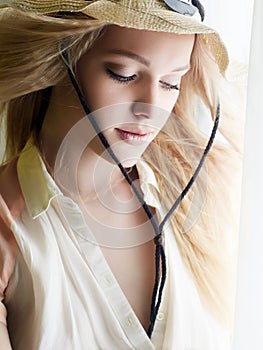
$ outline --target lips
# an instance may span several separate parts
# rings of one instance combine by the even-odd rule
[[[123,129],[118,128],[114,129],[116,130],[120,138],[124,141],[130,144],[140,144],[149,141],[150,137],[152,136],[153,132],[152,130],[143,129],[135,128]]]

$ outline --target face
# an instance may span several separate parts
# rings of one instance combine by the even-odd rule
[[[132,163],[134,159],[138,159],[166,122],[174,106],[179,95],[181,78],[190,68],[190,59],[194,42],[194,35],[178,35],[170,33],[162,33],[124,28],[116,26],[108,26],[101,38],[97,40],[89,51],[81,57],[76,69],[76,76],[82,90],[90,108],[96,118],[101,129],[122,163],[126,161]],[[98,150],[100,142],[95,142],[92,147]]]

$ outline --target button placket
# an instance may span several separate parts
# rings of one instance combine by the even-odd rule
[[[111,277],[108,273],[103,273],[101,277],[102,277],[103,284],[107,289],[107,287],[111,287],[113,283],[113,281]]]
[[[128,327],[134,327],[135,323],[135,321],[133,315],[129,315],[126,320],[126,323]]]
[[[159,321],[163,321],[165,318],[165,316],[163,312],[159,312],[157,315],[157,320]]]

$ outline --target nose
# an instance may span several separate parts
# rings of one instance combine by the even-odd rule
[[[154,109],[157,107],[149,103],[143,102],[139,102],[139,101],[137,102],[133,102],[132,105],[132,112],[135,117],[140,118],[144,118],[148,119],[152,118],[154,113]]]
[[[148,83],[150,84],[143,84],[140,90],[136,96],[135,100],[132,104],[132,110],[133,114],[137,117],[146,118],[150,118],[154,115],[154,111],[156,114],[156,110],[158,106],[159,95],[158,88],[152,83]]]

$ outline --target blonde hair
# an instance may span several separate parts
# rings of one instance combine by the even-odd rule
[[[234,236],[229,227],[234,227],[231,218],[231,205],[225,205],[226,197],[230,201],[231,187],[235,181],[232,175],[239,160],[238,147],[235,141],[235,131],[238,135],[236,119],[233,112],[226,109],[229,104],[224,100],[224,95],[219,96],[220,88],[227,86],[214,61],[201,38],[197,35],[191,61],[191,69],[182,80],[180,95],[174,109],[175,117],[171,117],[166,126],[145,152],[144,157],[154,169],[161,192],[161,199],[165,208],[169,209],[192,175],[205,147],[208,137],[201,133],[193,116],[196,114],[197,101],[201,99],[215,119],[216,104],[220,98],[222,114],[221,132],[228,142],[214,145],[208,156],[206,163],[196,183],[182,202],[170,221],[181,255],[199,290],[203,300],[221,321],[229,321],[231,312],[230,288],[232,275],[231,266],[231,254],[225,252]],[[28,138],[32,135],[37,139],[44,114],[43,105],[50,94],[49,88],[56,85],[65,78],[66,70],[60,57],[59,42],[66,39],[70,58],[73,66],[101,33],[106,24],[77,14],[65,16],[44,16],[12,9],[2,11],[0,22],[0,94],[2,101],[1,114],[7,135],[6,160],[15,157],[23,148]]]

